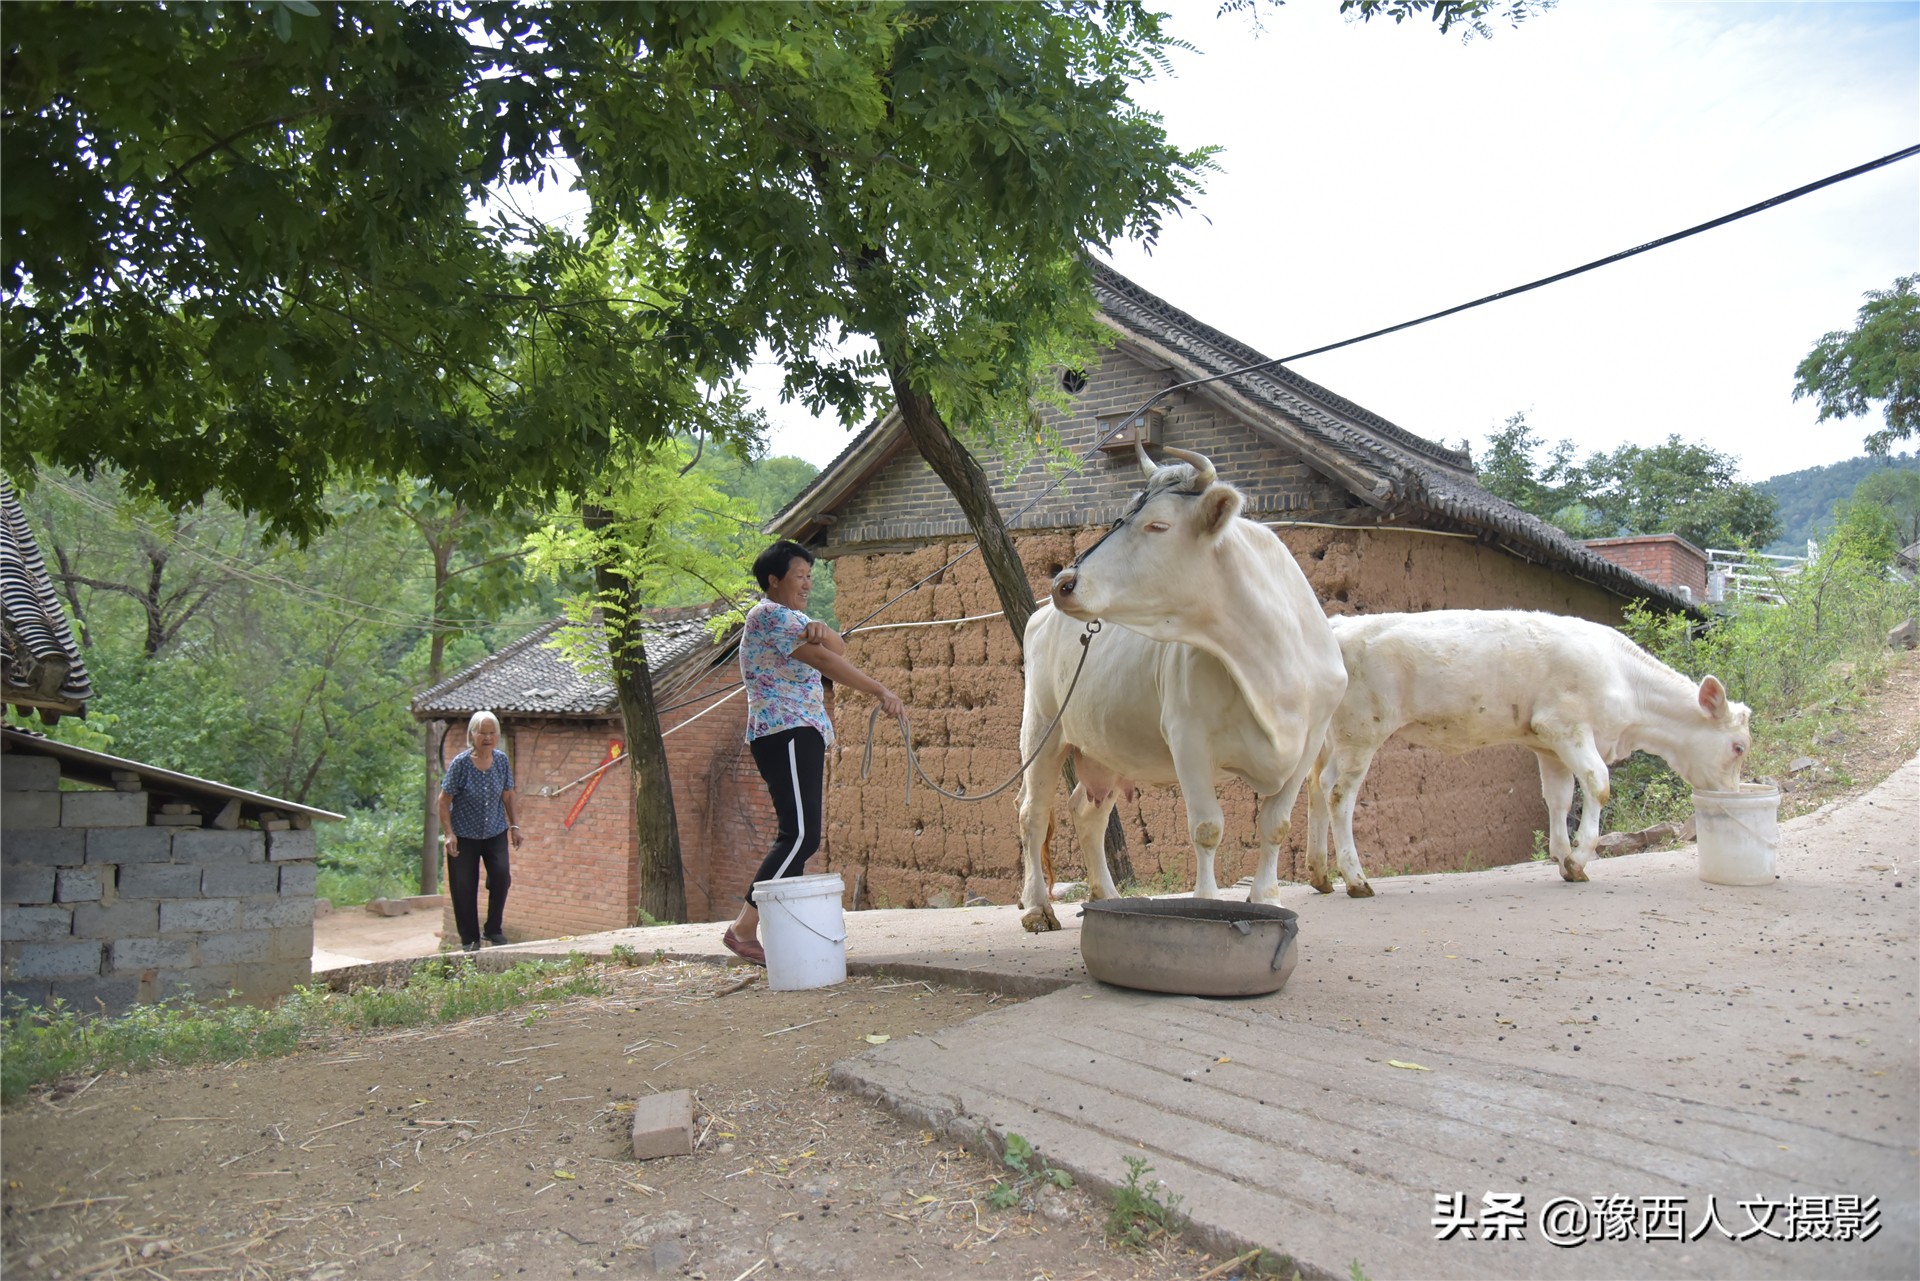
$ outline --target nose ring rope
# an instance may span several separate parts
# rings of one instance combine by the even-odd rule
[[[941,797],[962,802],[982,802],[993,798],[1024,777],[1028,769],[1041,753],[1057,727],[1070,701],[1090,651],[1090,641],[1102,628],[1101,620],[1096,619],[1086,623],[1080,641],[1082,652],[1061,705],[1041,737],[1039,744],[1011,777],[990,791],[976,795],[957,794],[940,787],[922,768],[913,747],[908,719],[904,712],[898,719],[910,767],[905,784],[906,799],[910,804],[915,773]],[[860,777],[865,782],[871,771],[874,739],[877,731],[877,719],[882,709],[877,704],[870,713],[868,733],[863,753]]]

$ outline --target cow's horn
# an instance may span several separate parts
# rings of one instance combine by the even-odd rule
[[[1218,478],[1213,464],[1205,455],[1169,446],[1163,446],[1163,452],[1192,465],[1195,471],[1195,488],[1200,489],[1212,484]]]
[[[1150,478],[1160,469],[1146,454],[1142,443],[1137,437],[1134,442],[1136,455],[1144,475]]]

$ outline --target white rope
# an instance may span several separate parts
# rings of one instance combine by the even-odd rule
[[[848,638],[870,632],[900,628],[927,627],[949,625],[956,626],[966,623],[1001,617],[1005,611],[996,610],[989,613],[952,619],[946,619],[867,626],[860,627],[845,634]]]
[[[745,685],[740,685],[713,704],[671,728],[660,733],[662,739],[717,709],[735,697],[745,692]]]

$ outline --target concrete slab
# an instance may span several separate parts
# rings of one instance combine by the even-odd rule
[[[1078,918],[1068,906],[1057,934],[1025,935],[1013,907],[848,913],[848,970],[920,977],[1037,997],[934,1035],[902,1039],[835,1066],[835,1079],[931,1126],[997,1141],[1018,1132],[1053,1164],[1100,1188],[1124,1180],[1128,1155],[1147,1160],[1204,1241],[1223,1250],[1267,1246],[1311,1275],[1470,1277],[1915,1277],[1920,1265],[1920,758],[1868,795],[1784,824],[1775,885],[1733,889],[1697,880],[1694,847],[1602,860],[1587,885],[1566,885],[1546,863],[1467,874],[1376,879],[1377,898],[1357,901],[1287,886],[1281,901],[1302,913],[1301,964],[1282,993],[1230,1002],[1134,993],[1091,983],[1078,959]],[[630,948],[723,960],[719,924],[616,931],[488,951],[552,955]],[[1552,1244],[1546,1209],[1587,1220],[1561,1224],[1570,1244]]]

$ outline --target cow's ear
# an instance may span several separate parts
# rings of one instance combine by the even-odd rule
[[[1200,497],[1200,510],[1203,531],[1209,536],[1219,536],[1239,514],[1244,504],[1243,495],[1230,485],[1215,484],[1207,489]]]
[[[1724,686],[1715,675],[1708,674],[1701,681],[1698,691],[1698,703],[1702,711],[1710,718],[1717,721],[1725,718],[1728,707],[1728,697]]]

